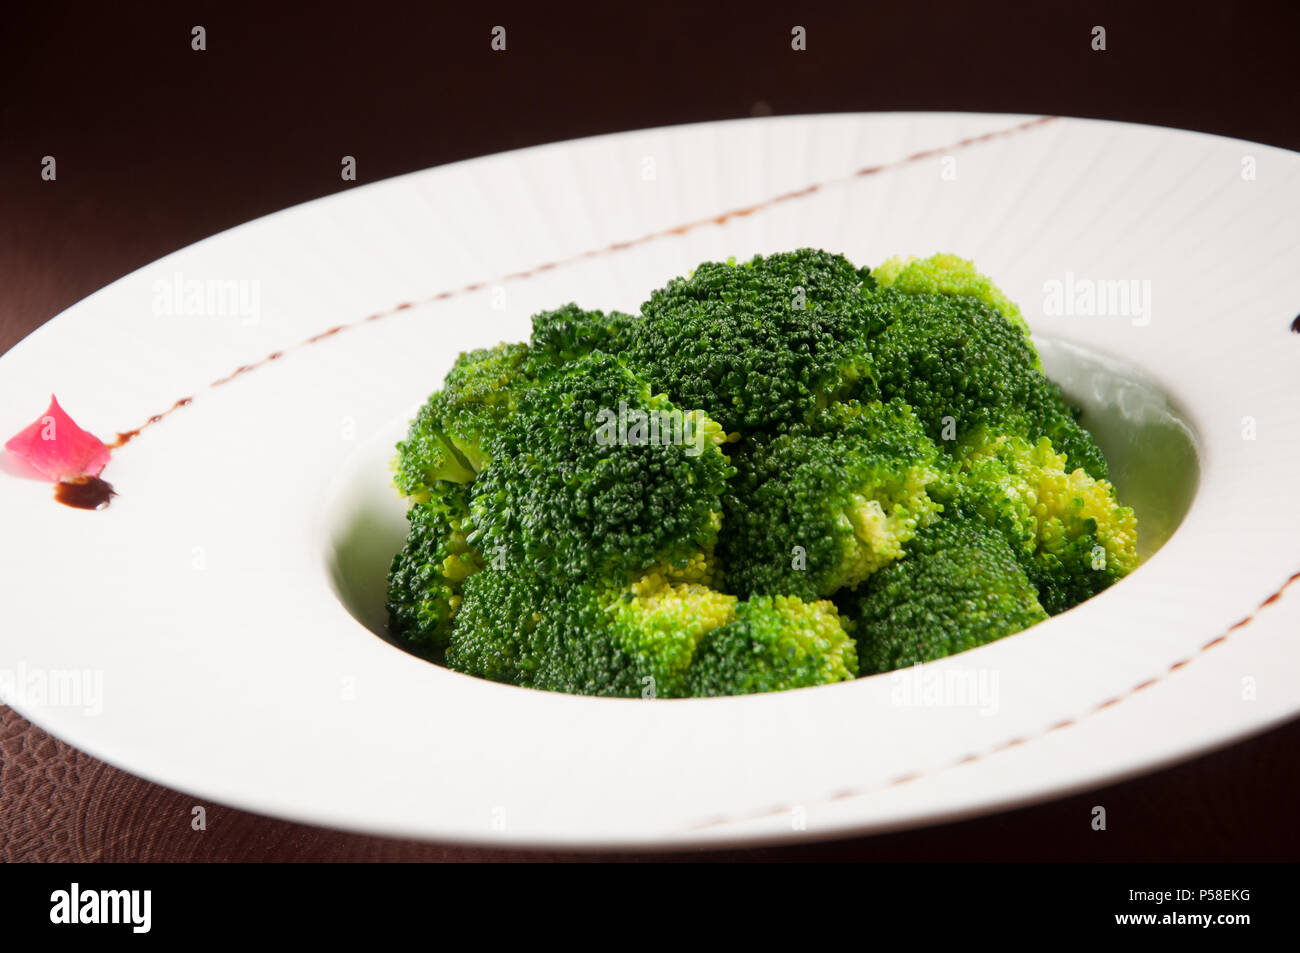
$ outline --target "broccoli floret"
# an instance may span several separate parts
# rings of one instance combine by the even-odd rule
[[[468,577],[463,587],[463,595],[446,653],[447,664],[454,670],[499,682],[527,686],[531,684],[531,674],[544,660],[549,635],[566,624],[561,610],[567,609],[562,591],[544,578],[509,565],[489,562],[483,570]]]
[[[652,395],[649,386],[615,357],[597,351],[562,366],[520,396],[518,408],[489,443],[493,461],[474,482],[471,506],[474,528],[470,541],[488,560],[501,555],[541,574],[623,585],[661,562],[685,573],[713,548],[721,520],[721,495],[732,469],[718,445],[725,439],[717,425],[700,413],[682,410],[662,395]]]
[[[387,601],[390,633],[422,650],[446,646],[451,630],[451,621],[457,610],[466,578],[482,569],[482,561],[466,540],[469,515],[469,493],[465,485],[441,481],[427,500],[413,504],[408,511],[409,528],[405,548],[395,556],[389,574]]]
[[[871,349],[883,399],[900,398],[911,406],[931,437],[950,450],[963,437],[983,428],[1021,435],[1035,441],[1044,435],[1069,458],[1071,468],[1080,467],[1099,480],[1108,476],[1106,460],[1086,430],[1079,425],[1057,386],[1036,369],[1037,353],[1026,337],[1000,313],[973,297],[924,294],[906,294],[885,288],[876,293],[876,301],[889,316],[889,326],[871,339]]]
[[[693,696],[730,695],[774,691],[832,683],[855,678],[859,670],[856,647],[833,604],[826,601],[806,602],[787,596],[756,597],[736,605],[735,619],[706,633],[685,676],[686,693]]]
[[[632,697],[680,697],[686,693],[684,677],[703,634],[734,619],[736,598],[695,583],[675,583],[655,570],[625,588],[584,583],[566,585],[517,565],[501,570],[489,567],[466,582],[463,608],[457,616],[447,657],[450,666],[460,671],[526,687],[580,694]]]
[[[974,297],[999,312],[1027,338],[1030,332],[1018,306],[1013,302],[987,277],[979,273],[972,262],[953,254],[940,253],[925,259],[892,257],[871,272],[872,277],[879,287],[885,287],[909,294],[925,293]],[[1035,354],[1035,366],[1041,368]]]
[[[735,618],[737,598],[695,583],[672,583],[662,573],[652,572],[612,599],[607,635],[629,659],[629,669],[635,681],[632,687],[639,694],[650,688],[656,697],[680,697],[691,694],[685,681],[700,641],[708,632],[728,624]]]
[[[522,391],[532,382],[523,366],[529,349],[523,344],[501,344],[494,348],[461,353],[447,376],[443,388],[431,395],[411,423],[406,440],[399,443],[394,464],[394,482],[400,493],[416,501],[427,498],[438,481],[470,483],[489,461],[484,442],[499,429],[512,412]]]
[[[735,457],[738,472],[725,501],[723,547],[729,585],[740,595],[788,595],[811,600],[857,585],[885,564],[903,556],[903,546],[938,510],[925,488],[938,478],[938,451],[908,407],[900,401],[838,404],[820,413],[811,424],[796,427]]]
[[[1002,536],[979,521],[946,517],[920,531],[909,545],[909,554],[872,575],[863,586],[838,601],[853,623],[861,670],[864,675],[883,672],[948,656],[1018,632],[1047,618],[1036,591]]]
[[[755,258],[745,263],[704,263],[689,277],[675,279],[644,303],[636,334],[628,349],[629,363],[645,375],[654,388],[664,391],[685,406],[704,408],[728,433],[804,421],[817,407],[836,400],[876,396],[870,358],[863,344],[874,322],[883,327],[883,318],[864,305],[871,285],[866,269],[858,269],[842,256],[808,249]]]
[[[1054,616],[1103,590],[1137,566],[1136,518],[1131,508],[1121,505],[1110,482],[1094,479],[1081,469],[1068,470],[1065,455],[1056,453],[1047,437],[1031,443],[1018,436],[978,432],[960,446],[956,453],[958,479],[951,508],[983,519],[1006,538],[1039,591],[1041,604]]]
[[[586,311],[572,303],[557,309],[537,314],[532,319],[533,328],[530,344],[530,362],[554,365],[567,363],[597,350],[616,356],[628,349],[640,318],[619,312]]]
[[[424,498],[437,481],[471,483],[488,462],[487,443],[516,409],[520,395],[560,366],[596,350],[617,353],[624,348],[636,318],[617,312],[585,311],[572,304],[534,316],[531,344],[504,343],[495,347],[462,353],[447,375],[443,388],[428,398],[409,428],[407,439],[398,445],[398,456],[394,462],[395,484],[403,494],[416,500]]]
[[[675,583],[660,571],[651,571],[627,587],[565,586],[515,566],[503,571],[489,567],[466,582],[463,608],[457,616],[446,660],[458,671],[532,688],[588,695],[667,698],[779,690],[850,679],[858,671],[854,646],[831,603],[806,604],[792,598],[761,599],[748,602],[696,583]]]

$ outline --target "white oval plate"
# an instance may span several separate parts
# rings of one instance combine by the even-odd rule
[[[39,415],[51,390],[80,424],[104,437],[137,425],[183,396],[196,398],[117,452],[105,475],[121,495],[101,513],[56,506],[49,485],[0,472],[0,672],[6,697],[26,716],[70,743],[127,770],[199,797],[281,817],[358,830],[471,842],[589,846],[705,844],[836,836],[966,816],[1116,779],[1236,739],[1300,712],[1299,597],[1284,586],[1299,567],[1300,337],[1287,329],[1300,304],[1300,156],[1252,143],[1110,122],[971,114],[890,114],[773,118],[656,129],[534,148],[415,173],[308,203],[212,237],[119,280],[46,324],[0,360],[0,434],[10,435]],[[374,637],[339,601],[329,571],[333,524],[359,469],[440,379],[459,349],[525,337],[531,312],[565,302],[634,311],[650,290],[699,262],[810,245],[843,252],[859,264],[947,249],[972,258],[1019,303],[1036,331],[1139,366],[1184,410],[1201,443],[1200,489],[1180,530],[1150,561],[1099,598],[1021,634],[910,673],[767,696],[663,702],[575,698],[486,683],[429,665]],[[1049,314],[1048,281],[1150,281],[1150,311],[1117,318]],[[222,288],[237,292],[225,316],[185,292]],[[985,688],[972,705],[943,687],[944,672]],[[206,385],[280,350],[285,356],[213,389]],[[348,328],[305,347],[298,343],[340,324]]]

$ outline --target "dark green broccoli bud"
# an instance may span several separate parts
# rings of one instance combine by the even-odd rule
[[[417,501],[426,498],[438,480],[469,484],[489,461],[485,448],[488,437],[494,434],[513,411],[521,392],[533,383],[523,365],[529,349],[523,344],[501,344],[494,348],[461,353],[447,376],[443,388],[429,397],[410,426],[406,440],[398,444],[398,453],[394,463],[394,483],[401,493]]]
[[[489,560],[500,554],[544,575],[623,585],[657,563],[688,571],[713,547],[721,519],[721,495],[732,468],[718,446],[724,439],[718,426],[701,413],[682,410],[651,389],[616,358],[598,351],[562,366],[520,396],[517,410],[488,444],[493,462],[475,480],[471,506],[475,529],[469,541]]]
[[[815,409],[835,400],[876,396],[873,374],[864,341],[885,319],[864,305],[871,286],[867,270],[857,268],[842,256],[808,249],[756,258],[744,264],[704,263],[688,278],[678,278],[654,293],[642,308],[642,320],[628,349],[629,364],[684,406],[706,408],[728,433],[803,421]]]
[[[1004,538],[979,521],[945,518],[920,531],[910,545],[908,555],[876,572],[857,590],[836,600],[853,622],[860,666],[864,676],[946,657],[1018,632],[1047,618],[1034,589]]]
[[[618,355],[627,349],[639,321],[639,317],[617,312],[586,311],[571,303],[560,308],[535,315],[529,352],[529,362],[545,362],[553,365],[567,363],[597,350],[613,355]]]
[[[858,663],[855,645],[834,606],[828,601],[806,602],[786,596],[754,598],[736,605],[735,620],[705,633],[685,678],[686,693],[692,696],[732,695],[774,691],[832,683],[857,677]]]
[[[1082,470],[1067,471],[1066,455],[1055,453],[1047,437],[1032,444],[1020,437],[978,431],[956,449],[957,480],[939,492],[952,494],[945,508],[979,518],[1002,534],[1039,590],[1041,604],[1053,616],[1091,597],[1129,573],[1137,564],[1137,535],[1134,511],[1120,504],[1110,481],[1094,479]]]
[[[440,482],[429,499],[414,504],[408,511],[409,528],[405,548],[395,556],[389,574],[387,601],[390,631],[398,638],[416,647],[427,649],[445,646],[450,636],[452,619],[460,603],[464,580],[482,568],[482,562],[466,541],[469,513],[469,492],[463,484]]]
[[[889,327],[873,337],[870,345],[883,399],[901,398],[911,406],[931,437],[950,450],[959,439],[979,429],[1018,434],[1034,441],[1045,435],[1069,458],[1071,469],[1081,467],[1098,480],[1107,477],[1106,460],[1087,432],[1080,427],[1057,386],[1037,370],[1037,352],[1019,328],[994,309],[974,297],[904,293],[882,288],[876,292],[876,302],[890,317]]]
[[[538,668],[538,653],[547,651],[546,638],[538,629],[562,624],[560,609],[563,597],[550,583],[532,573],[489,563],[482,571],[467,578],[446,655],[447,664],[455,670],[495,681],[519,685],[529,685],[528,673]]]
[[[737,474],[726,497],[721,547],[729,585],[739,596],[787,595],[810,601],[860,583],[881,567],[903,556],[903,546],[939,509],[925,490],[939,475],[938,450],[904,402],[839,404],[820,413],[810,425],[800,425],[735,455]]]

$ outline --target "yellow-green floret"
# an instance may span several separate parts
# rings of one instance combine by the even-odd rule
[[[1032,443],[1016,435],[995,434],[985,431],[975,435],[956,452],[958,480],[953,508],[980,517],[1003,534],[1039,591],[1043,606],[1054,615],[1096,594],[1137,566],[1137,527],[1133,510],[1119,502],[1110,481],[1094,479],[1081,469],[1069,470],[1065,455],[1056,453],[1047,437]]]
[[[733,622],[707,632],[686,675],[686,693],[695,696],[736,695],[818,685],[853,679],[858,673],[857,649],[845,622],[830,601],[807,602],[788,596],[759,596],[738,604]]]
[[[972,262],[953,254],[939,253],[923,259],[912,256],[890,258],[872,271],[871,276],[879,287],[888,287],[907,294],[937,294],[975,298],[1000,313],[1028,338],[1029,329],[1017,305],[1006,296],[988,277],[978,272]]]

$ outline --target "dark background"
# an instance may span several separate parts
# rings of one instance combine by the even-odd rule
[[[100,5],[42,4],[0,12],[0,352],[85,295],[162,255],[240,222],[341,189],[339,158],[354,155],[360,184],[437,164],[537,143],[649,126],[767,114],[906,109],[1002,111],[1111,118],[1195,129],[1300,149],[1300,116],[1295,95],[1300,5],[1284,2],[1145,4],[1110,2],[821,4],[802,2],[697,7],[621,2],[553,10],[549,5],[329,3],[268,8],[229,3]],[[1300,788],[1300,720],[1252,740],[1147,778],[1026,810],[921,831],[801,847],[701,856],[791,859],[1296,859],[1300,841],[1292,814]],[[189,832],[190,798],[132,778],[56,741],[0,707],[0,859],[169,859],[492,858],[529,856],[343,835],[210,806],[206,834]],[[1090,831],[1091,806],[1107,805],[1110,830]],[[797,23],[808,30],[807,52],[790,51],[790,28]],[[490,29],[507,27],[508,52],[490,51]],[[57,182],[40,180],[44,155],[58,159]],[[207,28],[207,51],[191,50],[192,26]],[[1107,28],[1107,51],[1089,47],[1094,25]]]

